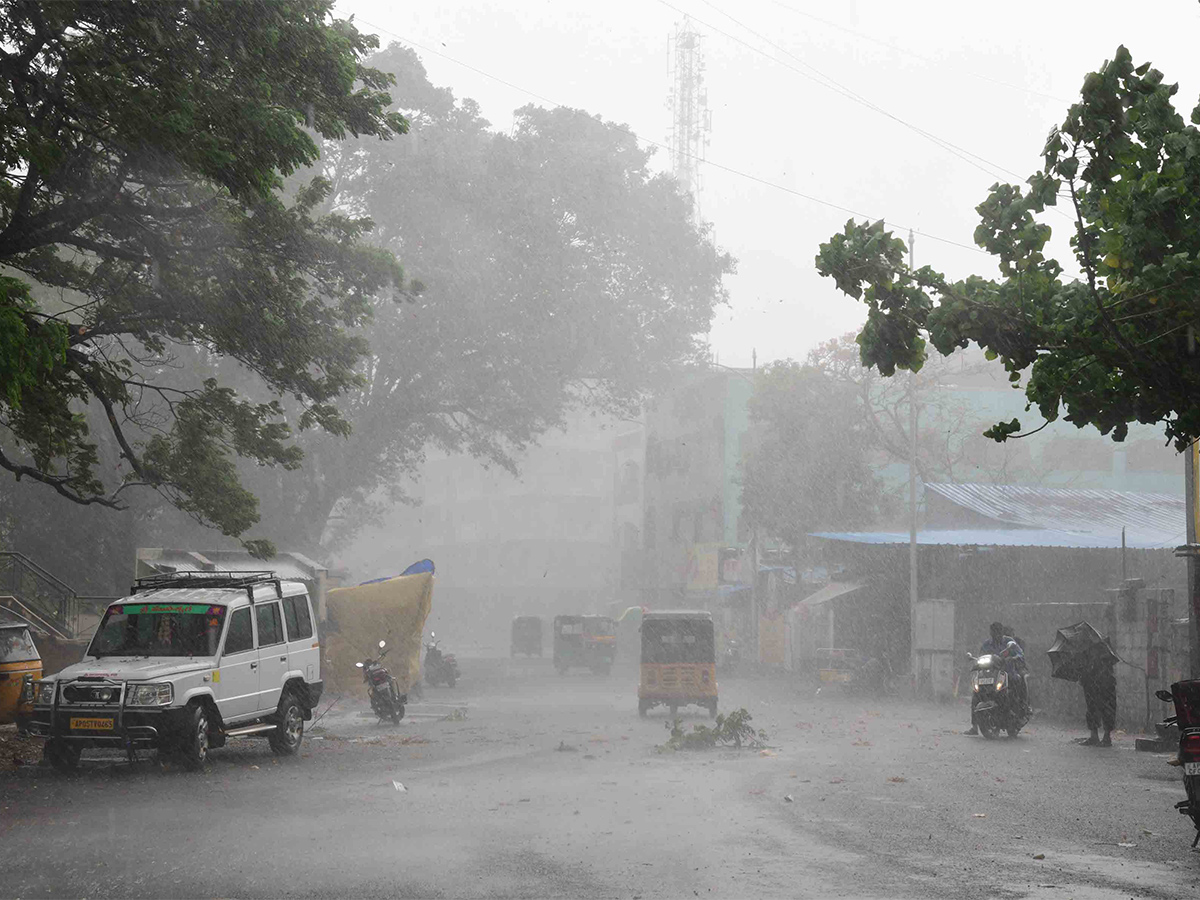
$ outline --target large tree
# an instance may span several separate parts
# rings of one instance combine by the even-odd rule
[[[992,358],[1000,358],[1015,384],[1025,377],[1025,397],[1047,422],[1062,417],[1080,427],[1090,424],[1122,441],[1131,422],[1160,424],[1180,449],[1200,435],[1200,362],[1195,349],[1200,270],[1200,105],[1186,123],[1171,103],[1177,89],[1147,64],[1136,66],[1123,46],[1113,59],[1085,78],[1080,99],[1045,142],[1043,168],[1028,179],[1027,188],[997,184],[980,207],[976,243],[998,257],[1001,277],[950,281],[928,266],[912,272],[904,263],[904,243],[878,224],[851,222],[820,249],[816,267],[843,291],[867,305],[868,320],[858,338],[863,363],[889,375],[900,369],[919,370],[927,358],[927,339],[941,355],[975,342]],[[1043,253],[1052,228],[1035,217],[1061,202],[1066,204],[1080,278],[1063,278],[1063,266]],[[1022,431],[1019,419],[994,425],[987,434],[1002,441]]]
[[[741,496],[746,521],[787,544],[796,555],[803,551],[810,531],[856,529],[873,523],[888,507],[887,494],[867,461],[874,434],[857,386],[834,375],[815,354],[804,365],[788,360],[768,365],[758,376],[748,410],[755,435],[750,452],[743,461]]]
[[[403,259],[409,275],[424,288],[414,302],[398,306],[380,301],[365,333],[372,350],[358,370],[364,381],[341,405],[353,430],[347,439],[314,433],[301,436],[309,468],[277,478],[263,471],[254,479],[271,533],[290,546],[314,552],[331,540],[351,536],[379,507],[396,499],[396,486],[419,466],[426,448],[474,454],[487,463],[514,468],[522,450],[576,407],[633,413],[646,391],[671,371],[701,356],[715,306],[725,300],[721,277],[732,269],[732,259],[714,247],[706,227],[691,220],[690,202],[671,177],[651,172],[648,153],[625,128],[573,109],[518,109],[512,130],[499,132],[480,117],[477,105],[431,85],[415,53],[394,45],[369,62],[395,76],[395,109],[412,122],[409,135],[388,144],[347,142],[327,147],[323,173],[333,186],[330,208],[372,218],[378,244]]]
[[[361,242],[370,222],[337,211],[316,215],[330,188],[319,178],[284,196],[282,179],[319,158],[318,140],[360,136],[386,137],[407,128],[403,116],[389,109],[388,76],[361,63],[377,42],[331,16],[332,0],[265,0],[128,3],[8,2],[0,5],[0,465],[79,504],[121,506],[130,486],[153,487],[191,517],[238,536],[258,521],[257,500],[239,482],[234,461],[239,455],[266,466],[297,467],[300,458],[278,398],[287,398],[299,425],[344,434],[349,426],[333,402],[359,380],[366,339],[353,332],[369,319],[374,298],[401,288],[401,271],[391,254]],[[265,395],[252,399],[181,364],[195,356],[235,362],[261,380]],[[96,420],[120,450],[115,470],[99,467]],[[99,419],[84,414],[89,403],[100,411]]]

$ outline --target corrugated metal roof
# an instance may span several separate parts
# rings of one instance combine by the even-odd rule
[[[1122,546],[1120,532],[1115,535],[1092,535],[1045,529],[1020,528],[1014,529],[955,529],[918,531],[917,543],[921,545],[1041,547],[1055,547],[1089,549],[1118,549]],[[908,532],[822,532],[809,535],[830,540],[879,545],[906,545],[910,541]],[[1166,542],[1144,541],[1136,536],[1127,534],[1126,544],[1131,549],[1161,549],[1174,546],[1173,540]]]
[[[925,488],[964,508],[1008,526],[1075,535],[1082,542],[1084,536],[1094,538],[1098,543],[1034,544],[1030,546],[1119,546],[1122,527],[1126,530],[1127,545],[1145,548],[1174,547],[1186,538],[1186,509],[1183,495],[1099,490],[1033,487],[1013,485],[929,483]]]

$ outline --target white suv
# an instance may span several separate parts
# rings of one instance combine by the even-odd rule
[[[57,769],[73,769],[87,746],[124,748],[132,755],[136,748],[151,747],[179,756],[188,768],[201,768],[210,748],[222,746],[227,737],[265,735],[276,754],[296,754],[321,694],[320,646],[308,593],[302,583],[281,581],[271,573],[231,573],[193,572],[139,578],[129,597],[109,605],[81,662],[33,684],[33,710],[24,721],[30,732],[46,736],[45,755]]]

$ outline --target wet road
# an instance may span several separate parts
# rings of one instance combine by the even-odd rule
[[[1112,752],[1075,746],[1068,731],[1040,724],[1015,741],[963,737],[964,709],[814,697],[777,681],[722,679],[722,708],[746,707],[769,735],[772,751],[655,753],[667,736],[664,711],[639,720],[632,674],[555,676],[548,662],[462,659],[464,678],[455,689],[432,688],[398,728],[378,726],[345,697],[310,734],[301,757],[277,761],[263,742],[243,741],[214,753],[207,773],[189,774],[147,760],[132,767],[114,757],[94,758],[73,778],[30,767],[0,774],[0,895],[7,897],[571,896],[576,897],[1112,897],[1180,898],[1200,895],[1200,853],[1189,852],[1190,824],[1171,808],[1183,790],[1162,756],[1135,753],[1127,737]],[[709,721],[698,709],[684,717],[689,724]]]

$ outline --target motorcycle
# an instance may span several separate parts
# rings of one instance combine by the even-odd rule
[[[426,684],[432,686],[444,681],[448,687],[454,687],[459,675],[458,665],[454,654],[444,654],[440,648],[440,641],[435,640],[435,633],[431,632],[430,641],[425,644],[426,654],[424,664],[424,680]]]
[[[726,675],[731,675],[736,672],[739,667],[740,661],[740,649],[738,643],[734,640],[728,639],[725,644],[720,660],[720,667]]]
[[[407,701],[407,695],[400,692],[397,681],[382,664],[382,659],[387,653],[386,642],[382,640],[379,642],[380,654],[375,658],[357,662],[356,667],[363,670],[363,680],[367,684],[369,697],[372,709],[381,722],[390,718],[393,724],[398,724],[405,714],[405,705]]]
[[[1165,702],[1173,702],[1176,712],[1162,724],[1166,725],[1177,724],[1180,733],[1177,757],[1168,763],[1182,769],[1186,799],[1175,804],[1175,808],[1182,814],[1190,816],[1197,830],[1192,847],[1200,843],[1200,679],[1173,683],[1171,691],[1161,690],[1155,691],[1156,696]]]
[[[967,655],[972,661],[971,677],[972,695],[972,717],[981,734],[988,739],[994,739],[1002,729],[1014,738],[1031,718],[1024,675],[1009,673],[1007,663],[1017,645],[1011,641],[1002,652],[986,654],[976,657],[968,651]]]

